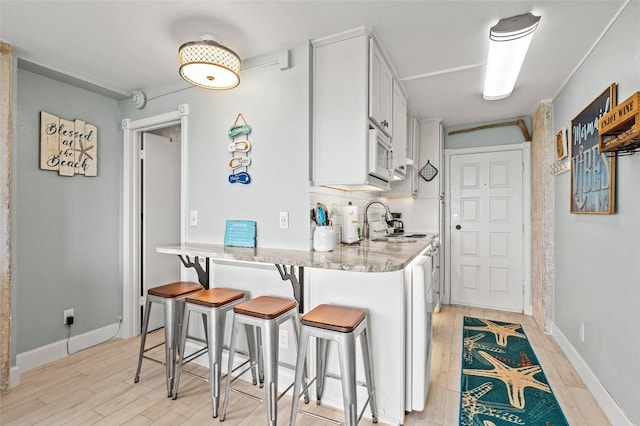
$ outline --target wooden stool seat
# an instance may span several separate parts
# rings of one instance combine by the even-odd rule
[[[194,292],[199,290],[203,288],[201,284],[190,282],[184,282],[180,281],[148,289],[148,294],[154,296],[164,298],[174,298],[182,296],[186,294]]]
[[[306,314],[301,319],[301,323],[305,325],[345,333],[352,332],[362,321],[365,317],[364,311],[354,308],[323,304],[318,306]]]
[[[232,289],[222,288],[211,288],[211,289],[200,292],[186,298],[185,303],[191,303],[211,308],[216,308],[227,304],[231,302],[242,298],[245,296],[244,292]]]
[[[264,319],[274,319],[296,307],[296,303],[295,300],[268,296],[261,296],[243,303],[239,304],[234,307],[234,313]]]

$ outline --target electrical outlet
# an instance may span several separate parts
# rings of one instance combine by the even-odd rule
[[[74,309],[68,309],[63,311],[63,325],[66,325],[67,323],[67,317],[74,317]]]
[[[579,330],[579,335],[581,343],[584,343],[585,339],[585,323],[583,322],[581,322]]]
[[[289,227],[289,219],[288,212],[280,212],[279,221],[281,230],[282,229],[288,229]]]
[[[288,346],[289,341],[288,337],[288,331],[286,330],[280,330],[279,333],[279,348],[284,349],[288,349],[289,345]]]
[[[191,210],[190,213],[190,226],[195,227],[197,227],[198,223],[198,211],[196,210]]]

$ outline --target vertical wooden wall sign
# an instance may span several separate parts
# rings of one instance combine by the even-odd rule
[[[571,151],[570,212],[581,214],[613,214],[615,210],[615,176],[616,156],[600,152],[598,140],[598,120],[610,111],[617,105],[616,96],[617,86],[614,82],[576,116],[571,122]]]
[[[45,170],[57,170],[60,176],[73,176],[77,174],[88,176],[97,176],[97,127],[80,120],[72,121],[60,118],[43,110],[41,114],[40,159],[40,169]]]

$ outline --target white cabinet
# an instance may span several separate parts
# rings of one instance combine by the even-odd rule
[[[419,196],[421,198],[439,199],[443,191],[443,187],[444,175],[442,158],[443,154],[443,126],[439,120],[425,120],[420,123],[421,141],[419,165],[416,166],[419,171],[428,161],[439,171],[434,179],[428,182],[421,178]]]
[[[419,167],[420,129],[419,122],[415,116],[409,116],[407,119],[406,133],[407,131],[406,154],[406,176],[404,180],[394,181],[391,184],[391,190],[386,195],[390,197],[418,197],[419,177],[418,171]]]
[[[312,41],[313,51],[312,78],[312,180],[314,185],[328,186],[346,190],[360,190],[377,191],[389,189],[389,181],[369,175],[369,129],[376,127],[392,136],[392,106],[393,78],[384,56],[380,52],[368,30],[361,28],[347,33]]]
[[[394,79],[393,84],[393,100],[392,105],[393,109],[392,113],[393,121],[392,143],[394,156],[394,179],[404,179],[407,172],[407,100],[402,88],[398,82]]]
[[[369,118],[390,137],[393,133],[392,99],[393,97],[393,75],[380,49],[374,39],[370,39],[369,95]]]

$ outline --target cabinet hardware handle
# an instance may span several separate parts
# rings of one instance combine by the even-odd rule
[[[461,228],[461,225],[456,225],[455,229],[456,228],[458,230],[462,229]]]

